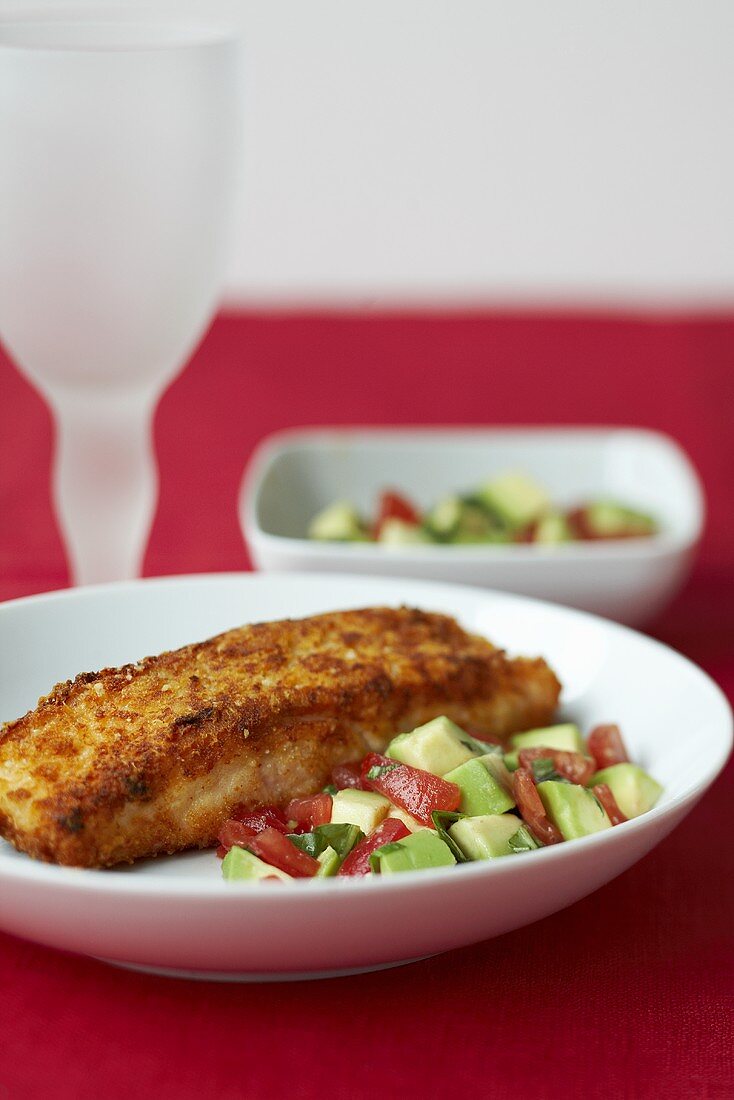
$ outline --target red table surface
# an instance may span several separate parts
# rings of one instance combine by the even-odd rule
[[[0,1098],[101,1096],[351,1098],[376,1097],[665,1098],[734,1098],[732,1025],[734,880],[732,858],[734,771],[732,765],[681,827],[641,863],[579,904],[526,929],[403,969],[314,983],[250,986],[189,983],[131,973],[0,935]],[[707,531],[694,575],[682,595],[649,631],[697,661],[734,697],[734,431],[734,319],[466,314],[462,315],[226,315],[218,319],[186,371],[163,397],[155,424],[161,475],[160,504],[146,560],[146,574],[241,569],[247,560],[235,513],[238,480],[255,443],[273,429],[304,424],[633,424],[670,432],[689,451],[704,480],[709,506]],[[50,420],[42,402],[6,361],[0,358],[0,598],[64,586],[67,573],[49,502]]]

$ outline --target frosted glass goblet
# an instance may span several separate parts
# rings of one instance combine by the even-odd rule
[[[83,584],[138,576],[154,510],[158,484],[150,425],[159,395],[187,358],[208,323],[219,295],[232,230],[239,140],[238,42],[224,33],[198,28],[72,21],[0,24],[0,335],[17,364],[48,399],[57,424],[53,485],[54,499],[75,583]]]

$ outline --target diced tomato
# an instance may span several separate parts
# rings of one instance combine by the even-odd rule
[[[331,774],[332,782],[339,790],[348,789],[367,789],[362,781],[360,766],[358,762],[356,763],[346,763],[335,766]]]
[[[338,871],[337,875],[356,876],[367,875],[370,871],[370,856],[378,848],[410,835],[410,831],[403,822],[395,818],[387,818],[382,823],[371,835],[360,842],[347,856]]]
[[[283,833],[289,832],[288,820],[281,810],[272,806],[261,807],[254,810],[247,808],[243,803],[234,808],[230,817],[246,825],[255,833],[259,832],[266,828],[274,828]]]
[[[572,533],[573,538],[579,540],[592,540],[596,537],[593,530],[588,522],[586,508],[582,507],[571,510],[566,513],[566,520]]]
[[[550,759],[556,772],[573,783],[585,786],[596,770],[595,763],[577,752],[544,748],[539,746],[521,750],[518,757],[520,765],[532,772],[532,762],[539,759]]]
[[[226,856],[228,849],[222,845],[219,845],[216,850],[216,854],[218,858],[222,859]]]
[[[590,520],[588,507],[584,506],[567,512],[566,520],[571,530],[573,538],[581,540],[600,541],[618,540],[639,537],[641,533],[640,529],[634,523],[617,527],[613,533],[600,533]]]
[[[609,817],[613,826],[620,824],[628,820],[626,816],[622,813],[610,788],[607,784],[597,784],[591,790],[601,804]]]
[[[276,829],[268,828],[248,839],[246,845],[247,849],[267,863],[294,877],[314,877],[319,869],[319,864],[316,859],[297,848],[289,839]]]
[[[291,800],[286,809],[286,815],[289,821],[295,821],[297,827],[295,831],[302,832],[309,832],[316,827],[330,822],[332,813],[332,798],[328,793],[324,792],[313,796]]]
[[[513,774],[513,796],[523,819],[533,834],[542,844],[547,845],[562,842],[563,838],[559,831],[548,817],[534,782],[531,772],[526,768],[518,767]]]
[[[619,727],[614,724],[598,725],[592,730],[587,739],[588,750],[594,759],[599,770],[616,764],[629,762],[629,757]]]
[[[514,541],[517,543],[528,544],[536,542],[539,525],[537,521],[534,521],[516,531],[514,535]]]
[[[407,523],[418,525],[421,521],[420,513],[406,497],[394,491],[386,490],[381,493],[378,505],[377,516],[374,527],[374,537],[378,538],[384,522],[389,519],[399,519]]]
[[[236,845],[243,845],[255,834],[255,830],[243,823],[237,820],[229,819],[223,825],[218,835],[219,846],[218,855],[221,849],[224,855],[232,847]]]
[[[461,792],[458,786],[430,773],[396,761],[376,753],[369,753],[362,763],[361,772],[363,781],[369,788],[382,794],[425,825],[431,825],[431,812],[439,810],[452,811],[457,810],[461,800]]]

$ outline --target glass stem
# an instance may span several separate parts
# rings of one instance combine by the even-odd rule
[[[148,388],[122,391],[53,390],[49,395],[56,417],[57,434],[53,481],[53,498],[69,560],[72,583],[82,585],[139,577],[156,504],[158,483],[151,426],[158,393]]]

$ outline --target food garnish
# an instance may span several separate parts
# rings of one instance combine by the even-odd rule
[[[286,835],[267,827],[255,836],[239,834],[242,823],[234,820],[224,824],[219,837],[225,852],[223,872],[227,881],[266,881],[263,865],[271,862],[281,882],[289,860],[283,857],[288,843],[311,862],[295,862],[291,877],[392,875],[526,853],[613,828],[654,807],[663,788],[637,765],[630,763],[618,726],[596,726],[585,740],[573,722],[514,734],[504,753],[501,746],[478,740],[444,716],[393,738],[384,754],[368,753],[363,760],[334,768],[334,778],[343,784],[333,798],[322,793],[292,802],[286,811],[291,831]],[[259,814],[263,823],[278,811],[268,807]],[[238,854],[238,850],[258,857],[257,863]],[[332,821],[322,822],[330,807]],[[422,769],[409,761],[424,761]],[[599,761],[608,766],[597,772]]]
[[[523,473],[509,472],[493,478],[467,493],[450,495],[423,510],[403,493],[385,488],[379,495],[373,518],[363,516],[352,502],[345,500],[334,501],[313,517],[308,529],[309,537],[318,541],[373,542],[388,546],[407,546],[425,544],[463,545],[484,544],[561,544],[577,541],[594,541],[648,537],[658,533],[659,523],[649,514],[614,500],[596,499],[569,508],[556,505],[542,486]]]

